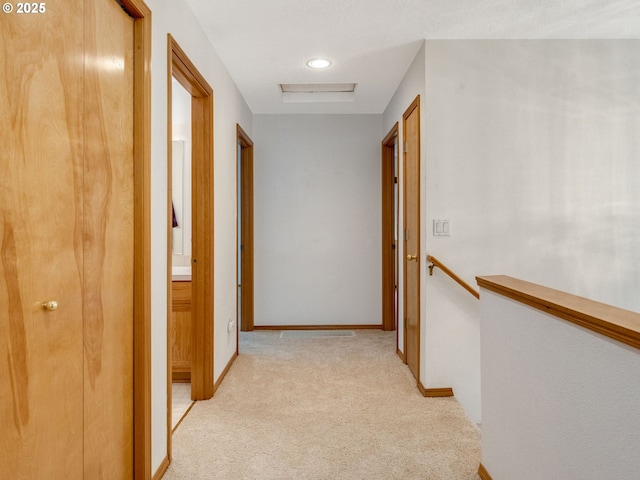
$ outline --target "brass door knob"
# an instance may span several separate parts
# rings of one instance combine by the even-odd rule
[[[409,255],[411,254],[407,255],[407,257],[406,257],[408,261],[417,261],[417,255]]]
[[[43,308],[48,311],[55,311],[58,307],[58,303],[54,299],[43,304]]]

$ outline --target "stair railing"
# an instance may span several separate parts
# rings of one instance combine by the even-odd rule
[[[432,264],[428,265],[429,271],[429,275],[432,276],[433,274],[433,270],[436,266],[439,268],[465,289],[471,294],[478,299],[480,298],[479,291],[476,290],[463,280],[450,269],[435,257],[428,255],[426,260]]]

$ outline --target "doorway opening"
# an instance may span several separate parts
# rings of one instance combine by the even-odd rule
[[[399,208],[398,159],[398,122],[382,140],[382,190],[381,194],[382,200],[382,319],[383,329],[387,331],[397,330],[398,322],[398,215]]]
[[[167,357],[167,396],[169,405],[167,419],[168,457],[171,462],[171,442],[173,399],[172,385],[175,371],[177,380],[189,378],[191,385],[190,400],[205,400],[211,398],[214,392],[213,375],[213,305],[213,212],[213,90],[172,36],[168,34],[168,52],[169,56],[167,86],[168,98],[167,106],[168,112],[168,174],[167,235],[168,243],[167,296],[168,300]],[[190,108],[186,115],[189,127],[187,136],[174,145],[173,136],[174,80],[185,92],[176,89],[176,99],[183,93]],[[185,228],[180,235],[175,235],[176,251],[189,260],[187,265],[176,265],[179,269],[173,270],[174,234],[174,224],[180,226],[180,220]],[[182,184],[173,186],[174,156]],[[190,188],[190,194],[185,191],[185,185]],[[182,192],[182,196],[175,196],[175,192]],[[185,207],[190,204],[190,213]],[[177,357],[174,365],[174,352]],[[179,206],[176,212],[176,202]]]
[[[254,265],[253,220],[254,216],[253,201],[253,142],[241,127],[237,124],[237,176],[238,180],[237,191],[237,224],[238,234],[237,277],[238,281],[237,298],[238,323],[241,331],[252,331],[254,327]]]
[[[171,123],[172,127],[171,156],[171,265],[171,322],[170,333],[172,394],[171,399],[171,428],[175,429],[192,404],[191,395],[191,323],[192,310],[191,306],[192,214],[191,196],[192,170],[192,160],[191,95],[176,79],[172,77],[172,100]]]

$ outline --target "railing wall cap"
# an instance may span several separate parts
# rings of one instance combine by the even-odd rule
[[[482,288],[515,300],[598,333],[636,348],[640,349],[640,314],[585,298],[504,275],[476,277],[478,285]]]

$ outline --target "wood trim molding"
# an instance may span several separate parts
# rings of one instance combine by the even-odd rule
[[[217,380],[214,385],[214,395],[222,383],[238,355],[237,351],[232,356],[221,374]]]
[[[237,123],[236,127],[237,143],[239,151],[237,156],[241,164],[241,176],[240,180],[241,190],[241,203],[238,207],[241,214],[240,223],[242,252],[241,273],[241,297],[239,306],[241,331],[252,331],[254,326],[254,188],[253,159],[254,151],[253,142],[243,129]]]
[[[197,402],[193,401],[191,403],[180,419],[172,429],[172,433],[175,432],[185,418],[186,418],[190,411],[196,403]]]
[[[383,329],[383,324],[378,324],[376,325],[291,325],[269,326],[254,326],[254,330],[258,331],[260,330],[264,331],[271,330],[352,330],[375,329],[379,330]]]
[[[166,253],[167,261],[166,282],[167,286],[166,305],[166,319],[167,333],[166,338],[167,372],[167,410],[166,414],[167,434],[167,452],[166,461],[169,466],[172,459],[172,413],[173,399],[172,384],[174,380],[173,369],[173,361],[171,336],[172,326],[173,293],[172,278],[172,212],[173,208],[172,195],[173,188],[172,173],[173,154],[172,149],[173,130],[172,125],[173,111],[172,60],[173,54],[170,43],[167,52],[167,134],[166,138],[167,144],[167,216],[165,225],[167,230],[167,249]]]
[[[170,465],[170,461],[169,461],[168,457],[165,456],[165,457],[156,471],[152,478],[152,480],[160,480],[164,475],[168,469]]]
[[[397,348],[396,353],[402,361],[405,365],[406,363],[406,358],[403,352],[398,349]]]
[[[454,397],[454,393],[452,388],[425,388],[421,382],[417,382],[418,388],[423,397],[431,398],[450,397]]]
[[[171,34],[168,34],[171,59],[173,64],[171,73],[178,81],[192,96],[197,98],[204,97],[213,96],[213,90],[204,77],[200,73],[184,51],[175,40]]]
[[[240,141],[242,142],[243,146],[249,147],[253,147],[253,142],[250,138],[248,134],[243,130],[239,124],[236,125],[237,129],[237,135]]]
[[[478,474],[481,479],[484,480],[493,480],[491,476],[481,462],[478,469]]]
[[[192,153],[195,167],[192,176],[192,198],[193,224],[201,226],[195,229],[192,236],[193,253],[192,262],[192,331],[193,337],[192,392],[194,399],[205,400],[213,397],[213,383],[214,293],[214,173],[213,150],[213,93],[205,97],[192,97]]]
[[[477,277],[477,282],[480,287],[527,305],[595,332],[633,347],[640,349],[640,314],[539,285],[503,275]]]
[[[384,330],[395,330],[397,312],[395,295],[396,275],[395,266],[398,261],[397,254],[398,246],[394,244],[396,235],[394,231],[396,227],[395,216],[395,209],[398,204],[394,194],[394,186],[396,181],[395,162],[395,153],[396,145],[399,141],[398,135],[399,125],[397,121],[394,126],[382,141],[381,150],[381,193],[382,203],[381,207],[382,229],[381,241],[382,245],[382,322]]]
[[[135,56],[134,57],[134,313],[134,356],[133,360],[134,380],[134,431],[133,440],[134,478],[144,480],[150,479],[152,475],[151,426],[151,242],[150,208],[151,198],[150,175],[151,169],[151,39],[152,17],[151,11],[143,0],[121,0],[121,4],[133,19]]]
[[[399,122],[396,122],[395,124],[383,139],[382,141],[382,145],[384,146],[388,146],[394,142],[394,140],[399,139]]]

